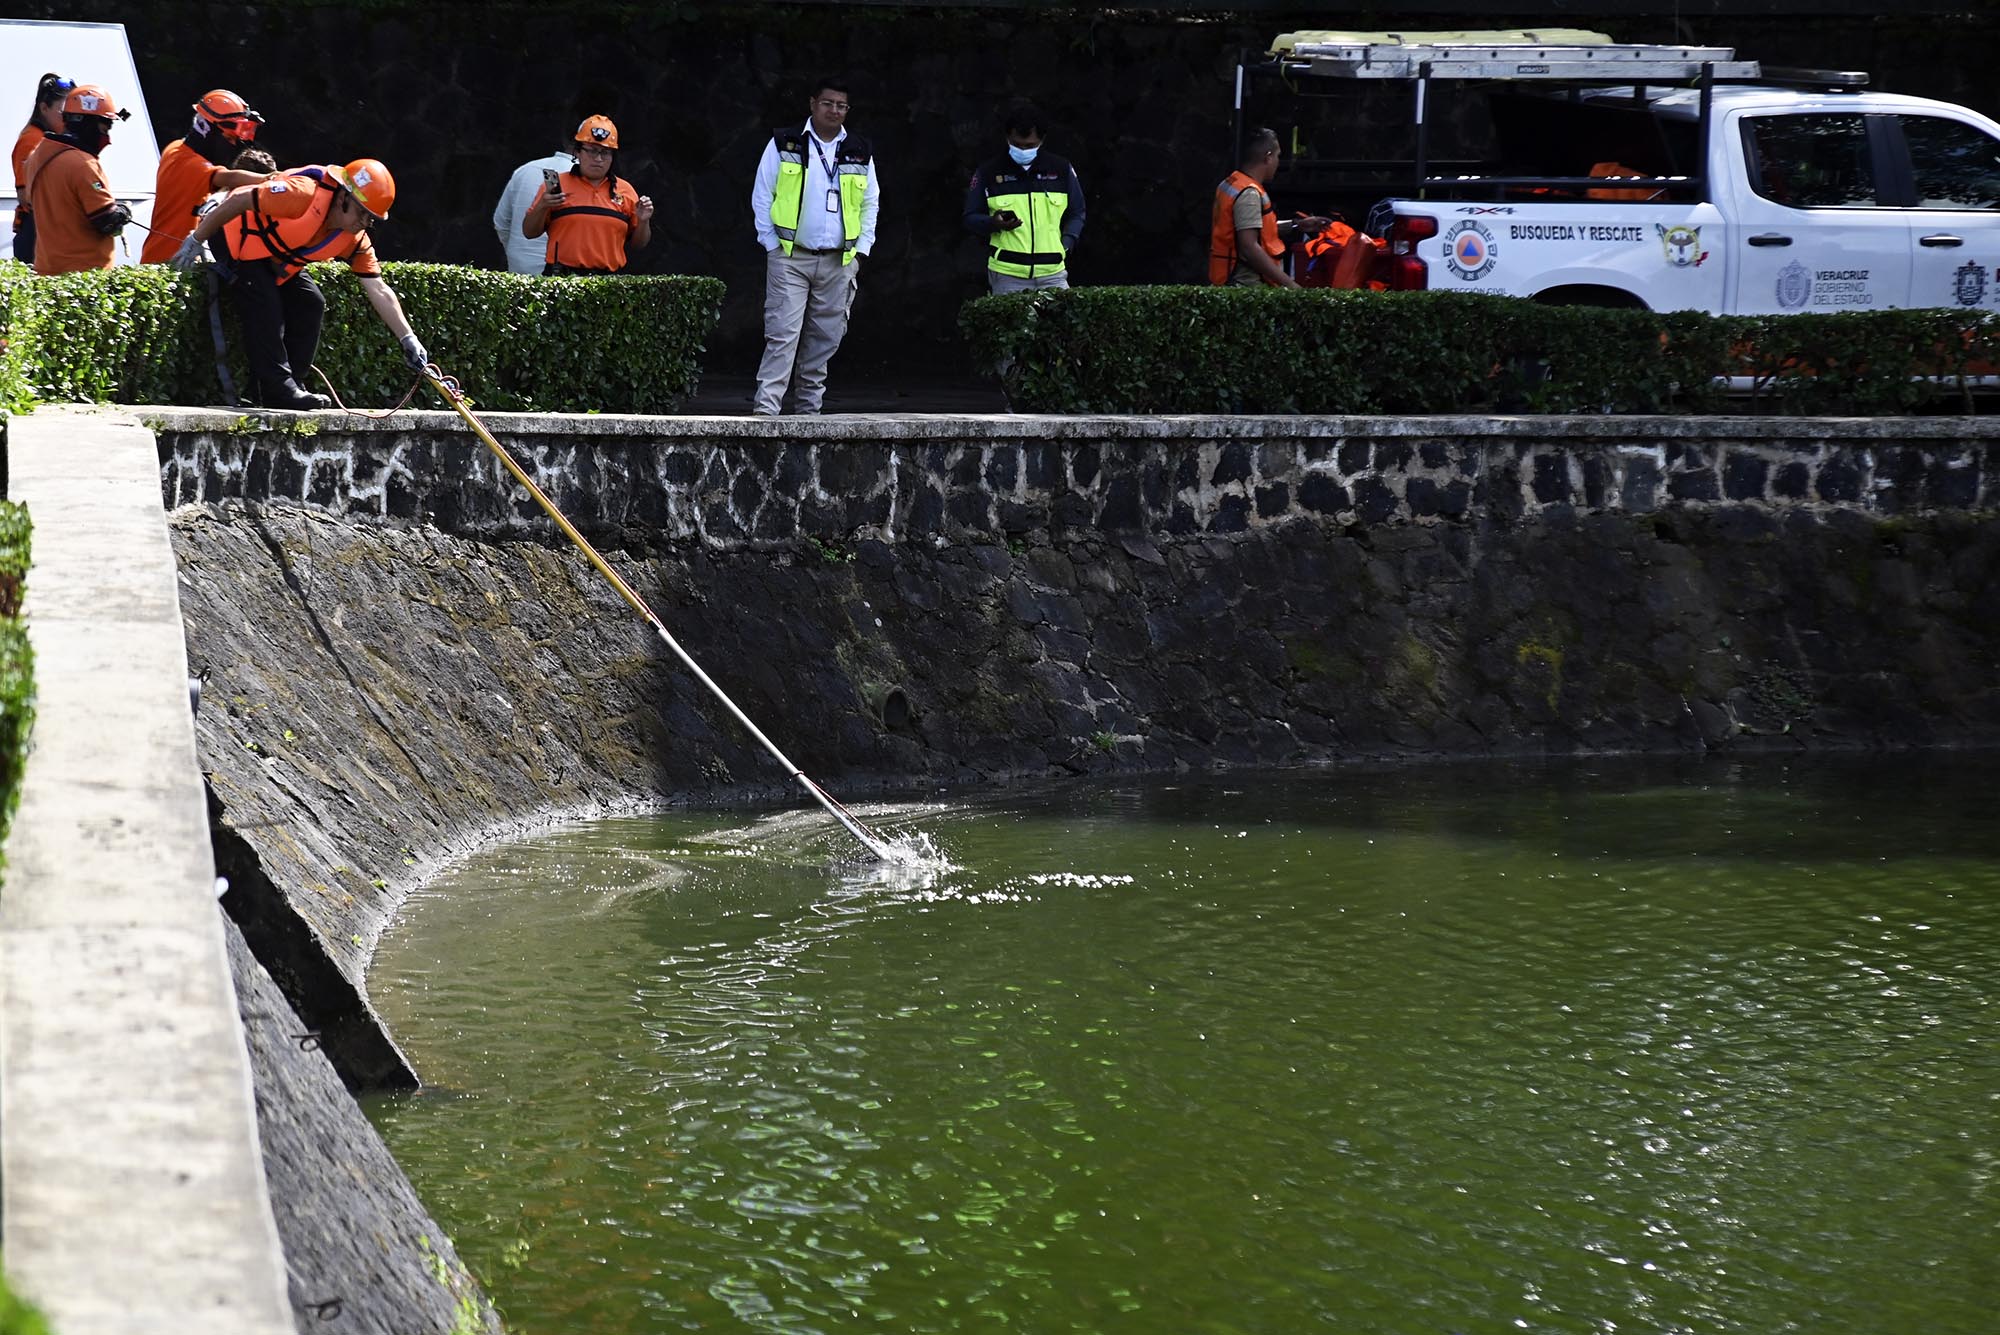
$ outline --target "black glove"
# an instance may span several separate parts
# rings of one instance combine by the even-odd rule
[[[429,362],[428,352],[415,333],[404,335],[399,341],[406,361],[410,369],[421,374]]]
[[[100,234],[111,236],[118,235],[132,219],[131,210],[122,202],[115,202],[107,207],[89,216],[89,221]]]

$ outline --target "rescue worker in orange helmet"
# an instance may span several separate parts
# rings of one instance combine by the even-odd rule
[[[597,114],[581,122],[574,137],[579,152],[575,166],[561,175],[553,193],[544,185],[522,219],[522,233],[526,238],[548,237],[544,275],[614,273],[626,267],[629,253],[649,245],[654,203],[612,172],[619,134],[611,119]]]
[[[75,87],[74,81],[52,73],[45,73],[39,82],[32,115],[16,139],[11,156],[16,206],[13,222],[12,246],[14,258],[23,263],[33,264],[35,231],[32,210],[26,198],[25,169],[27,161],[37,146],[49,135],[63,131],[63,105],[69,91]]]
[[[169,144],[159,160],[150,232],[141,253],[141,263],[167,263],[194,225],[196,213],[211,192],[255,184],[266,178],[262,174],[232,169],[229,165],[238,153],[253,145],[262,117],[233,92],[219,88],[202,96],[192,107],[194,114],[188,135]]]
[[[50,275],[113,267],[113,240],[131,219],[130,210],[113,196],[99,158],[116,121],[130,118],[101,86],[88,84],[73,86],[63,104],[64,131],[47,136],[30,155],[24,169],[25,190],[36,217],[35,272]]]
[[[387,217],[395,196],[394,179],[379,160],[361,159],[342,166],[306,166],[230,192],[215,209],[201,216],[170,263],[188,270],[199,264],[210,238],[222,236],[234,265],[233,287],[242,321],[246,355],[265,408],[324,409],[331,400],[304,388],[303,380],[317,352],[325,300],[304,267],[310,262],[346,260],[371,307],[397,340],[411,369],[421,372],[430,358],[411,328],[396,295],[384,279],[368,231],[374,223]]]
[[[1243,161],[1216,189],[1211,232],[1209,282],[1214,285],[1298,287],[1280,265],[1289,242],[1325,229],[1331,220],[1316,216],[1278,222],[1267,188],[1279,165],[1280,149],[1278,134],[1267,127],[1252,130],[1246,139]]]

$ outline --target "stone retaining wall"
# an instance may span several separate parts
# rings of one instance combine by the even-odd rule
[[[1087,418],[911,419],[760,423],[742,419],[550,418],[521,414],[488,415],[556,504],[586,531],[726,548],[817,541],[938,542],[1078,533],[1239,534],[1300,520],[1338,526],[1530,521],[1553,513],[1643,513],[1746,504],[1774,513],[1844,509],[1875,515],[2000,508],[2000,431],[1978,420],[1698,418]],[[547,520],[452,413],[332,423],[309,437],[216,428],[216,413],[162,413],[163,485],[168,503],[289,500],[346,515],[435,525],[467,537],[503,539],[546,534]]]

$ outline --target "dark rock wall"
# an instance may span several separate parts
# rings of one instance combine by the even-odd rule
[[[870,362],[918,370],[960,358],[953,331],[959,302],[983,291],[983,252],[959,230],[959,200],[972,167],[1000,149],[996,113],[1013,94],[1035,97],[1058,122],[1050,145],[1075,160],[1090,198],[1090,226],[1073,268],[1078,283],[1199,281],[1213,187],[1230,165],[1233,64],[1239,48],[1263,49],[1275,33],[1301,27],[1428,28],[1565,25],[1599,27],[1624,40],[1720,43],[1775,64],[1871,68],[1878,86],[2000,110],[1990,72],[2000,61],[2000,17],[1976,5],[1961,13],[1715,15],[1702,6],[1652,14],[1449,12],[1298,6],[1294,13],[1166,15],[1083,6],[1018,10],[689,2],[649,5],[403,3],[210,5],[178,0],[37,0],[14,8],[23,17],[125,22],[162,146],[185,131],[191,99],[213,85],[234,87],[269,117],[261,139],[287,164],[380,156],[398,176],[399,203],[376,241],[388,257],[499,265],[490,212],[513,167],[550,151],[586,110],[609,112],[622,128],[618,171],[656,199],[655,242],[636,262],[639,272],[704,272],[724,277],[731,289],[710,369],[745,374],[755,367],[763,264],[752,236],[748,198],[757,155],[774,124],[803,121],[807,82],[838,69],[854,78],[852,126],[877,142],[884,190],[880,248],[868,267],[843,363]],[[1370,158],[1382,149],[1373,125],[1316,126],[1313,105],[1273,96],[1252,103],[1252,116],[1301,133],[1324,153]]]
[[[209,674],[197,723],[228,910],[346,1079],[357,1088],[411,1087],[416,1077],[365,1003],[364,969],[376,935],[401,896],[449,857],[511,822],[608,809],[635,796],[674,791],[653,755],[667,741],[645,698],[655,691],[645,633],[592,570],[558,552],[524,543],[493,551],[431,529],[374,529],[294,506],[249,511],[184,510],[173,519],[192,669]]]

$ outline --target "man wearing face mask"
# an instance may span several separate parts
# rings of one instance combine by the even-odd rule
[[[130,209],[113,197],[98,155],[108,146],[114,124],[129,117],[101,86],[86,84],[72,86],[63,103],[64,131],[46,136],[30,155],[23,170],[24,187],[36,216],[35,273],[46,276],[113,267],[114,240],[131,219]]]
[[[1010,108],[1005,121],[1007,152],[982,164],[973,175],[964,201],[963,220],[967,231],[989,238],[988,283],[993,294],[1050,288],[1068,288],[1067,257],[1080,238],[1087,212],[1079,178],[1068,160],[1043,149],[1044,119],[1034,106],[1022,101]]]
[[[217,88],[202,96],[192,107],[194,114],[187,136],[168,145],[159,161],[151,229],[141,253],[141,263],[168,263],[195,224],[196,212],[213,192],[255,184],[265,179],[265,174],[235,169],[231,164],[238,154],[252,147],[263,117],[232,91]]]

